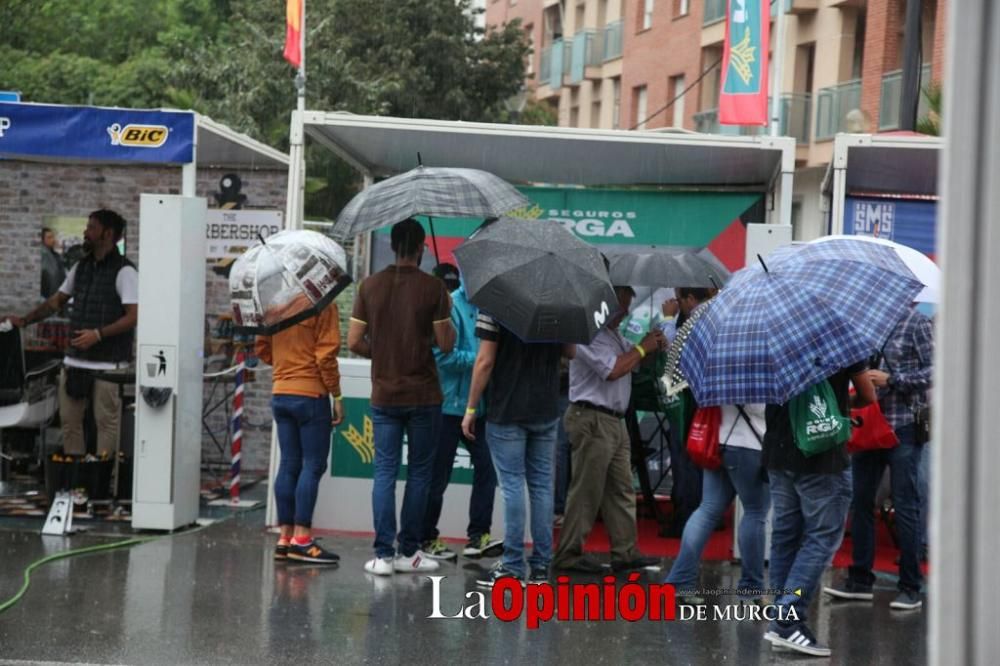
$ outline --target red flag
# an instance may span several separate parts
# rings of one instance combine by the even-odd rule
[[[301,35],[301,31],[304,0],[286,0],[286,39],[283,56],[293,67],[300,67],[302,62]]]
[[[722,80],[719,103],[719,120],[720,124],[745,125],[767,125],[769,121],[768,114],[768,64],[770,13],[770,3],[766,0],[729,0],[722,67]]]

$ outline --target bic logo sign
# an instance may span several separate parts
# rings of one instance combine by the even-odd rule
[[[147,148],[157,148],[162,146],[168,138],[169,129],[161,125],[147,125],[129,124],[123,127],[117,123],[113,123],[107,130],[113,146],[121,146]]]

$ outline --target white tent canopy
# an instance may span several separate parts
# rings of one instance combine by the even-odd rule
[[[345,113],[305,111],[302,117],[304,132],[369,177],[378,178],[401,173],[416,166],[418,152],[425,165],[484,169],[508,181],[573,185],[660,185],[684,187],[709,187],[774,189],[783,174],[790,176],[794,169],[794,142],[786,137],[740,137],[636,131],[603,130],[362,116]]]

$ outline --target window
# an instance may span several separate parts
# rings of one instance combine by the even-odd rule
[[[645,85],[635,88],[635,117],[633,123],[636,129],[642,130],[646,129],[647,107],[647,88]]]
[[[612,106],[612,129],[619,129],[620,125],[621,88],[621,82],[620,78],[616,77],[612,79],[612,95],[613,99]]]
[[[672,111],[673,115],[672,124],[673,127],[683,127],[685,115],[685,96],[677,97],[683,93],[686,87],[685,76],[681,75],[671,78],[671,100],[673,100]]]
[[[674,17],[681,17],[689,14],[690,10],[690,0],[674,0]]]
[[[535,45],[534,30],[532,25],[527,25],[524,29],[527,37],[530,50],[526,57],[525,73],[526,77],[533,77],[534,73],[534,60],[536,53]]]
[[[643,31],[652,27],[652,19],[655,0],[644,0],[644,7],[641,28]]]

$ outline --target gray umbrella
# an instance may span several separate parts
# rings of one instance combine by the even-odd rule
[[[531,342],[555,342],[589,344],[600,329],[615,313],[618,303],[601,255],[596,248],[581,241],[559,223],[549,220],[532,220],[502,218],[481,228],[453,252],[461,268],[467,294],[471,302],[490,315],[523,340]]]
[[[496,218],[512,210],[530,205],[530,201],[503,179],[484,171],[473,169],[418,166],[410,171],[391,177],[365,189],[353,198],[342,211],[333,229],[333,234],[341,238],[352,237],[371,230],[391,225],[412,216]]]
[[[660,287],[721,288],[728,279],[728,273],[705,258],[693,252],[674,254],[663,252],[618,254],[610,257],[610,273],[613,284],[650,287]]]

